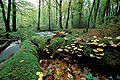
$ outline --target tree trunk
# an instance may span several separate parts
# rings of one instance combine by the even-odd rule
[[[93,25],[94,24],[93,26],[95,29],[96,23],[97,14],[99,9],[100,0],[98,0],[97,5],[97,9],[95,11],[94,21]]]
[[[84,1],[79,0],[79,26],[81,22],[82,10],[82,2]]]
[[[8,26],[7,30],[10,31],[10,16],[11,12],[10,14],[11,10],[11,0],[8,0],[8,7],[7,20],[7,28]]]
[[[94,0],[91,11],[90,12],[90,13],[88,21],[88,28],[87,26],[86,30],[87,32],[89,28],[89,24],[92,13],[95,3],[95,0]]]
[[[72,0],[69,1],[68,12],[66,24],[66,30],[68,28],[68,24],[70,11],[71,1]]]
[[[13,8],[13,31],[17,31],[16,26],[16,4],[15,0],[13,0],[12,6]]]
[[[102,19],[103,19],[102,22],[104,23],[105,12],[106,12],[106,16],[108,16],[108,12],[110,0],[107,0],[106,5],[103,12]]]
[[[56,25],[57,27],[57,23],[58,17],[57,19],[58,13],[57,9],[58,7],[57,3],[56,2]],[[55,1],[57,2],[57,0]]]
[[[119,4],[118,0],[116,0],[117,7],[116,8],[116,16],[117,16],[119,5]]]
[[[49,32],[51,30],[50,28],[50,24],[51,18],[50,20],[51,17],[50,16],[51,12],[50,14],[51,10],[50,6],[51,4],[51,0],[49,0],[49,5],[48,6],[49,10],[48,8],[49,18]]]
[[[120,14],[120,6],[119,6],[118,17]]]
[[[41,4],[41,0],[39,0],[39,7],[38,18],[38,29],[37,29],[39,32],[40,28],[40,10]]]
[[[60,0],[59,11],[59,18],[60,28],[63,29],[62,24],[62,10],[61,12],[62,6],[62,0]]]
[[[108,0],[107,4],[106,8],[107,6],[106,11],[106,15],[108,18],[109,13],[109,12],[110,0]],[[109,19],[107,18],[106,18],[107,21]]]
[[[0,0],[0,2],[2,10],[3,17],[6,29],[6,32],[10,32],[10,26],[8,26],[8,23],[6,22],[8,22],[5,15],[5,11],[4,6],[2,0]],[[9,9],[9,11],[10,11],[10,10]]]

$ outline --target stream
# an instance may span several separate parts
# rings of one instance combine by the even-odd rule
[[[19,40],[17,41],[11,42],[9,46],[4,50],[0,53],[0,63],[5,61],[13,55],[15,54],[13,53],[16,53],[20,47],[20,45],[21,41]]]
[[[19,50],[21,41],[19,40],[17,41],[11,42],[9,46],[4,50],[0,53],[0,65],[4,63],[6,60],[7,62],[7,58],[8,60],[11,56],[15,55],[13,54],[15,53]],[[44,31],[46,32],[43,32],[35,33],[40,36],[50,36],[57,35],[49,31]]]

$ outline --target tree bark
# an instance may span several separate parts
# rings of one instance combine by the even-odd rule
[[[103,24],[104,22],[105,12],[107,17],[108,16],[109,6],[110,0],[107,0],[106,5],[103,12],[102,18],[103,20],[102,19]]]
[[[120,6],[119,6],[118,17],[120,14]]]
[[[97,9],[95,11],[94,21],[93,25],[94,24],[93,26],[95,29],[96,23],[97,14],[99,9],[100,0],[98,0],[97,5]]]
[[[60,28],[63,29],[62,24],[62,10],[61,12],[62,8],[62,0],[60,0],[59,11],[59,18]]]
[[[50,27],[51,18],[50,13],[51,15],[50,11],[51,13],[51,6],[50,8],[51,2],[51,0],[49,0],[48,8],[49,8],[48,10],[49,14],[49,32],[51,30]]]
[[[41,0],[39,0],[39,7],[38,18],[38,29],[37,29],[39,32],[40,28],[40,14],[41,8],[40,10],[41,4]]]
[[[88,27],[86,29],[87,33],[88,32],[90,19],[92,14],[93,9],[95,4],[95,0],[94,0],[91,11],[90,12],[89,18],[88,21]]]
[[[58,7],[57,3],[56,2],[56,25],[57,27],[57,23],[58,17],[57,19],[58,13],[57,9]],[[55,1],[57,2],[57,0]]]
[[[2,0],[0,0],[0,2],[2,10],[3,17],[5,25],[6,31],[6,32],[10,32],[10,26],[8,24],[8,20],[6,18],[5,13],[6,15],[4,7]],[[10,9],[12,9],[8,7],[10,13]],[[10,1],[8,3],[10,4]],[[8,19],[10,17],[9,15]],[[12,7],[10,5],[9,6]]]
[[[70,12],[71,0],[69,1],[68,12],[66,24],[66,30],[68,28],[68,24]]]
[[[10,31],[10,20],[11,8],[11,0],[8,0],[8,7],[7,20],[7,25],[8,29],[7,27],[8,31]]]
[[[84,1],[79,0],[79,26],[81,22],[82,10],[82,2]]]
[[[16,4],[15,0],[13,0],[12,6],[13,8],[13,31],[17,31],[16,26]]]

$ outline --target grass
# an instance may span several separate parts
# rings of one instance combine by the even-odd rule
[[[35,46],[30,46],[33,45],[30,41],[27,40],[23,42],[21,46],[21,47],[14,56],[9,59],[8,60],[7,62],[3,64],[0,68],[0,80],[35,80],[37,79],[36,72],[39,71],[40,71],[40,67],[38,63],[37,52],[36,53],[37,47]],[[21,60],[24,60],[24,62],[20,63]]]

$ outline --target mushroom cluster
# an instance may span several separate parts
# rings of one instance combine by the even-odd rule
[[[104,50],[101,48],[96,48],[98,49],[93,49],[93,51],[90,55],[90,57],[94,57],[100,59],[102,59],[104,55]]]
[[[90,46],[94,46],[97,47],[95,46],[104,47],[108,46],[104,43],[99,43],[100,38],[97,38],[97,36],[93,36],[94,39],[93,39],[86,43],[86,44]]]
[[[69,33],[64,32],[66,31],[63,31],[55,33],[60,37],[64,37]]]
[[[120,39],[120,36],[119,36],[117,37],[116,38],[116,39]]]
[[[73,54],[77,54],[78,57],[81,57],[83,54],[83,45],[81,44],[77,44],[79,43],[75,42],[72,44],[64,46],[66,47],[62,46],[56,51],[59,53],[63,53],[69,55]]]
[[[43,50],[45,52],[48,54],[49,54],[53,51],[48,47],[50,46],[46,45]]]
[[[94,39],[93,39],[86,43],[86,44],[91,45],[99,45],[99,41],[100,39],[96,37],[98,36],[93,36]]]

